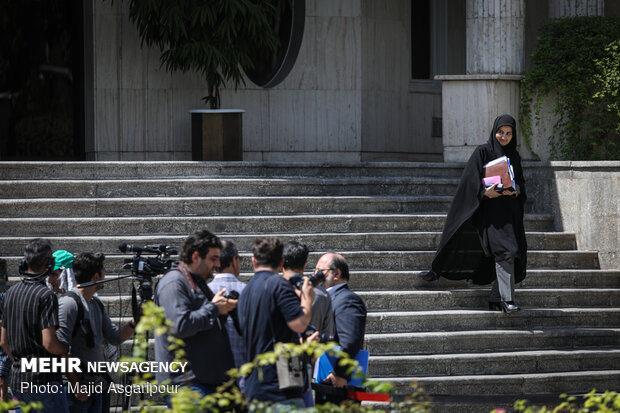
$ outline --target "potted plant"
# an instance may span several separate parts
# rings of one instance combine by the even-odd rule
[[[257,56],[271,56],[280,44],[279,23],[282,12],[292,0],[210,0],[206,1],[190,0],[175,2],[164,0],[129,0],[129,19],[136,25],[143,45],[160,47],[162,65],[168,72],[193,70],[202,74],[207,81],[208,95],[202,98],[210,109],[193,111],[192,116],[192,156],[193,160],[241,160],[242,154],[241,129],[241,110],[221,110],[220,88],[227,84],[232,84],[236,90],[240,84],[245,84],[242,70],[251,71],[254,67]],[[230,155],[225,159],[224,154]]]

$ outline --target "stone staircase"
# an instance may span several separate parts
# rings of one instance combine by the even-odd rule
[[[179,247],[189,233],[202,227],[237,243],[242,253],[243,279],[251,277],[250,246],[257,236],[274,235],[285,241],[298,238],[311,248],[310,269],[325,250],[342,252],[351,267],[351,287],[365,299],[368,309],[366,345],[371,354],[369,374],[372,378],[394,382],[400,394],[406,394],[414,378],[435,401],[435,411],[488,412],[496,407],[511,407],[513,400],[525,398],[539,402],[555,400],[560,393],[581,394],[592,390],[618,390],[620,381],[620,270],[600,270],[596,251],[577,251],[575,234],[554,232],[553,216],[529,206],[525,221],[529,250],[529,275],[517,288],[517,300],[524,310],[511,316],[485,310],[489,289],[443,279],[428,284],[415,276],[429,267],[463,166],[459,164],[425,163],[373,163],[357,165],[166,162],[33,163],[0,163],[0,256],[8,260],[11,279],[16,281],[17,267],[28,239],[39,236],[49,238],[57,250],[105,252],[107,276],[113,278],[127,256],[118,252],[120,241],[139,246],[164,243]],[[114,317],[130,317],[130,278],[108,283],[100,293]]]

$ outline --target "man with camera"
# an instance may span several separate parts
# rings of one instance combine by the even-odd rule
[[[312,304],[312,317],[310,322],[310,326],[320,333],[320,342],[332,341],[335,334],[335,326],[331,300],[326,290],[320,284],[323,280],[323,276],[322,272],[316,281],[312,282],[314,278],[314,273],[311,279],[315,293],[315,297]],[[282,269],[282,274],[285,279],[290,280],[303,275],[307,261],[309,251],[306,245],[300,242],[292,240],[284,245],[283,255],[284,261]]]
[[[74,259],[73,266],[77,286],[68,292],[59,299],[59,314],[60,326],[57,332],[57,336],[60,341],[70,346],[72,355],[80,359],[83,372],[88,362],[100,362],[104,361],[105,340],[114,345],[118,345],[133,335],[135,327],[133,321],[127,324],[120,330],[112,322],[103,304],[95,294],[98,290],[104,289],[104,283],[97,283],[105,279],[104,253],[79,253]],[[86,401],[80,400],[75,395],[67,393],[69,412],[98,412],[102,411],[103,393],[92,393]],[[98,385],[104,383],[104,377],[95,373],[82,373],[79,378],[80,385]]]
[[[226,371],[234,367],[234,361],[225,324],[228,313],[236,308],[238,300],[225,297],[225,289],[214,294],[205,282],[212,277],[215,268],[220,266],[220,253],[223,246],[217,237],[205,229],[192,234],[186,239],[180,256],[181,260],[159,281],[155,293],[155,304],[163,307],[166,318],[172,322],[174,337],[184,340],[187,360],[189,363],[184,372],[160,372],[155,376],[160,384],[165,380],[170,380],[170,384],[187,386],[203,396],[215,392],[218,386],[228,379]],[[167,334],[155,336],[155,356],[157,362],[169,363],[173,361],[174,355],[168,348],[170,344]]]
[[[354,358],[362,348],[364,339],[367,312],[366,307],[361,297],[348,288],[349,274],[349,266],[342,255],[331,252],[322,256],[316,264],[315,273],[322,271],[325,275],[325,285],[331,297],[335,320],[337,341],[343,350],[350,358]],[[329,374],[326,380],[332,383],[333,387],[344,387],[351,378],[351,374],[346,372],[348,368],[336,365],[333,372]],[[317,393],[317,403],[322,403],[326,401],[337,403],[345,399],[343,397],[327,396]]]
[[[239,297],[246,285],[238,279],[241,270],[240,259],[236,245],[231,240],[223,240],[220,256],[220,267],[216,270],[216,274],[212,282],[208,284],[209,288],[213,291],[219,291],[226,288],[227,294],[232,298]],[[237,369],[242,365],[247,362],[247,354],[243,338],[237,328],[239,326],[236,308],[229,313],[230,316],[226,322],[226,326],[235,363]],[[240,377],[237,382],[241,391],[244,391],[245,377]]]
[[[27,402],[39,401],[43,403],[43,412],[68,412],[67,400],[64,391],[47,391],[47,389],[63,389],[61,373],[35,371],[29,370],[22,372],[21,366],[22,360],[37,358],[53,358],[58,356],[67,357],[70,348],[56,338],[56,332],[59,322],[57,297],[45,284],[45,280],[54,266],[50,241],[38,238],[30,241],[26,247],[24,260],[20,266],[21,281],[11,287],[5,294],[3,305],[3,315],[0,344],[14,362],[9,377],[9,384],[14,396],[20,401]],[[46,391],[38,392],[29,391],[35,387]]]
[[[242,293],[239,304],[239,317],[250,361],[258,355],[273,350],[275,342],[299,343],[299,334],[305,332],[311,318],[311,307],[315,294],[312,286],[307,278],[302,282],[300,296],[296,294],[292,284],[277,274],[283,264],[283,245],[276,237],[257,238],[253,245],[253,263],[255,274]],[[245,394],[247,398],[262,401],[274,402],[284,408],[296,407],[303,408],[304,404],[302,396],[303,379],[299,382],[299,374],[303,366],[295,365],[292,379],[284,372],[279,372],[275,365],[255,368],[246,380]],[[289,366],[300,363],[290,362]],[[257,370],[262,368],[262,374]]]

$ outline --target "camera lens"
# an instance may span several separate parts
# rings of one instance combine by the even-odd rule
[[[308,324],[308,325],[304,333],[305,336],[307,337],[313,334],[317,331],[316,326],[315,328],[312,324]]]
[[[303,275],[301,274],[294,274],[290,277],[290,281],[297,289],[301,289],[303,285],[304,280],[303,279]]]
[[[309,277],[312,284],[315,287],[321,283],[325,280],[325,275],[320,269],[319,271]]]
[[[235,290],[231,290],[229,291],[228,291],[222,296],[228,299],[239,299],[239,293]]]

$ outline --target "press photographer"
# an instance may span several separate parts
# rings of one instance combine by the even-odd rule
[[[283,277],[291,282],[298,289],[300,290],[306,276],[314,287],[315,297],[312,304],[312,315],[309,327],[305,333],[305,337],[311,337],[313,330],[319,332],[319,337],[321,342],[325,342],[332,341],[335,334],[335,326],[331,300],[327,292],[321,285],[325,279],[325,275],[321,270],[307,276],[303,275],[309,254],[309,250],[305,244],[297,241],[291,241],[284,245],[283,254],[284,261],[282,271]]]
[[[277,238],[258,238],[253,245],[253,263],[255,274],[242,293],[239,304],[239,316],[249,360],[253,360],[257,355],[273,350],[276,342],[298,343],[298,334],[304,333],[311,319],[311,306],[315,295],[314,290],[308,279],[304,280],[299,298],[291,283],[277,274],[283,264],[283,245]],[[303,364],[289,362],[284,358],[285,364],[283,370],[271,365],[262,367],[262,376],[256,368],[246,379],[245,394],[247,398],[262,401],[270,401],[276,403],[274,407],[276,411],[281,408],[290,410],[290,406],[304,408],[304,402],[302,398],[303,376],[302,378]]]
[[[236,308],[238,300],[224,297],[226,290],[222,290],[214,294],[205,282],[213,276],[214,269],[220,266],[220,254],[222,247],[220,240],[209,231],[203,230],[191,234],[185,241],[179,262],[159,281],[155,293],[155,304],[163,307],[166,318],[172,322],[175,337],[184,339],[186,355],[189,366],[184,373],[157,373],[156,378],[160,384],[169,379],[172,384],[187,386],[204,396],[215,392],[217,387],[228,379],[226,372],[235,366],[225,325],[228,312]],[[173,361],[174,354],[168,350],[169,344],[168,335],[155,335],[155,361],[168,363]]]
[[[70,346],[72,356],[80,359],[82,367],[88,362],[105,361],[104,355],[105,341],[117,346],[133,335],[135,327],[134,322],[128,323],[120,330],[111,320],[103,304],[94,294],[104,287],[105,272],[104,265],[105,255],[100,253],[80,253],[75,257],[73,265],[77,286],[59,299],[59,312],[60,326],[57,332],[57,336],[60,341]],[[101,411],[103,402],[102,393],[94,391],[86,401],[78,400],[75,395],[67,393],[69,408],[70,412],[95,411]],[[104,377],[98,374],[88,374],[84,373],[79,376],[80,385],[97,385],[104,382]]]

